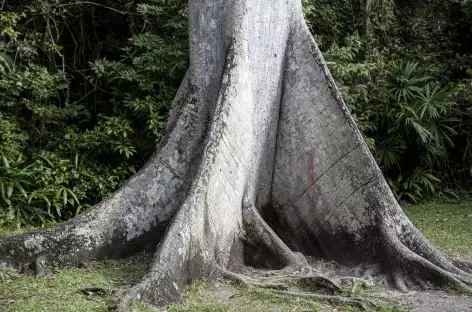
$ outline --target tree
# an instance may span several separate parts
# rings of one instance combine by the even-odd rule
[[[140,283],[120,293],[117,307],[125,307],[129,301],[140,300],[160,307],[178,299],[181,287],[194,278],[223,276],[259,286],[256,276],[247,278],[248,266],[276,270],[304,272],[314,280],[322,279],[328,287],[337,288],[336,283],[308,266],[307,257],[336,261],[364,273],[375,273],[400,289],[450,284],[467,291],[472,280],[470,264],[449,259],[434,249],[409,221],[395,200],[340,96],[319,50],[304,22],[300,0],[195,0],[189,2],[190,44],[190,67],[176,96],[168,121],[167,132],[149,162],[113,195],[82,215],[55,227],[0,240],[0,266],[40,272],[51,265],[78,265],[93,258],[119,257],[150,246],[157,246],[151,267]],[[358,301],[342,301],[353,304]]]

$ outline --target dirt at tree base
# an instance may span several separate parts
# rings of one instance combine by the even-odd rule
[[[390,297],[397,301],[405,304],[411,306],[414,312],[472,312],[472,296],[451,294],[443,291],[413,291],[406,293],[392,291],[388,293]],[[472,261],[472,257],[461,255],[450,255],[450,258],[458,260]]]
[[[414,312],[472,312],[472,297],[468,296],[460,296],[451,294],[441,291],[413,291],[415,292],[401,293],[397,293],[393,295],[393,297],[398,296],[398,302],[411,306]]]
[[[258,311],[276,312],[289,311],[310,311],[310,308],[300,303],[297,298],[287,298],[283,304],[273,301],[264,295],[259,298],[248,290],[244,290],[230,282],[226,280],[220,280],[207,285],[196,297],[190,300],[196,300],[201,305],[213,304],[222,306],[229,311],[245,311],[249,312]],[[379,289],[372,292],[367,291],[366,298],[372,299],[372,297],[377,298],[376,302],[382,302],[382,306],[401,306],[410,308],[412,312],[472,312],[472,296],[455,295],[442,291],[418,291],[402,292],[391,290],[383,290]],[[351,309],[340,306],[327,304],[322,302],[316,302],[316,311],[333,312],[352,311]]]

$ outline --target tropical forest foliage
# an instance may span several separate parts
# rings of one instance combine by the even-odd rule
[[[96,203],[115,190],[149,158],[164,132],[167,112],[188,65],[187,20],[186,0],[101,0],[91,1],[69,0],[5,0],[0,2],[0,224],[42,225],[71,218]],[[303,0],[306,20],[324,53],[334,77],[357,123],[398,200],[417,201],[428,195],[453,194],[472,188],[472,2],[464,0]]]

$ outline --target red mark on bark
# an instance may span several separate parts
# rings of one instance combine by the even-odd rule
[[[311,155],[307,155],[307,157],[305,161],[306,162],[307,170],[307,176],[308,180],[312,185],[315,181],[315,174],[314,170],[313,159],[309,156]]]

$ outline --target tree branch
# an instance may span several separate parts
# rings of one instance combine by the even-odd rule
[[[102,7],[120,14],[123,15],[129,14],[127,13],[129,12],[124,12],[108,6],[103,5],[98,3],[87,1],[83,1],[79,3],[63,4],[59,6],[62,7],[67,7],[81,5],[88,5],[86,4]]]

